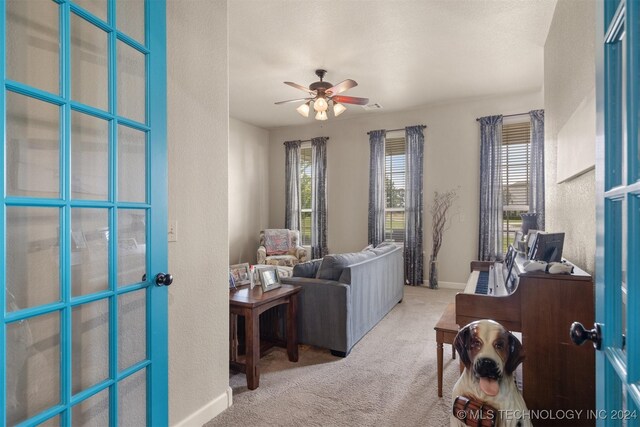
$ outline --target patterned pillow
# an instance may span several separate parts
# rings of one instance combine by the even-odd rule
[[[268,229],[264,231],[265,245],[267,255],[280,255],[287,254],[290,246],[289,231],[285,229]]]

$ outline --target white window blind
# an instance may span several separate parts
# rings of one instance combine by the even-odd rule
[[[385,144],[385,240],[392,240],[396,242],[404,242],[405,218],[405,172],[406,164],[405,137],[399,138],[386,138]]]
[[[311,227],[312,205],[312,149],[309,145],[308,147],[301,147],[300,152],[300,196],[301,218],[300,229],[301,245],[306,246],[311,246]]]
[[[515,232],[521,228],[522,221],[520,215],[521,213],[528,212],[529,208],[528,204],[530,187],[530,124],[528,121],[523,123],[503,124],[502,141],[502,166],[501,177],[503,189],[503,249],[506,250],[515,237]]]

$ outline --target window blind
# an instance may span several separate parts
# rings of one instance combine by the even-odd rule
[[[406,167],[405,138],[387,138],[385,142],[385,219],[385,239],[400,242],[404,242],[405,212],[404,214],[405,200],[405,171]]]
[[[305,246],[311,245],[312,198],[312,148],[310,147],[302,147],[300,150],[300,205],[301,211],[300,232],[301,244]]]

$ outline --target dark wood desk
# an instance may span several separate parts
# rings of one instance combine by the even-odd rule
[[[260,357],[260,324],[259,320],[260,314],[273,307],[283,304],[287,304],[286,335],[286,347],[289,360],[293,362],[298,362],[297,329],[296,319],[297,311],[297,295],[302,287],[289,285],[282,285],[282,287],[264,293],[259,285],[252,289],[248,287],[229,290],[230,316],[230,369],[246,373],[248,389],[253,390],[259,386],[259,370],[257,364]],[[244,363],[238,353],[237,322],[237,315],[245,317],[245,350]]]

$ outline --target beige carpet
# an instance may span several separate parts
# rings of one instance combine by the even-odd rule
[[[443,398],[437,398],[437,370],[435,332],[433,328],[448,302],[453,301],[456,291],[448,289],[434,289],[405,286],[404,301],[398,305],[353,348],[349,356],[342,358],[332,356],[328,350],[301,345],[299,363],[288,362],[285,349],[275,349],[260,360],[260,387],[253,391],[247,390],[245,374],[230,373],[230,385],[233,390],[233,406],[206,424],[207,427],[222,426],[424,426],[433,427],[449,425],[448,417],[451,391],[458,376],[458,360],[451,360],[451,346],[445,345]]]

